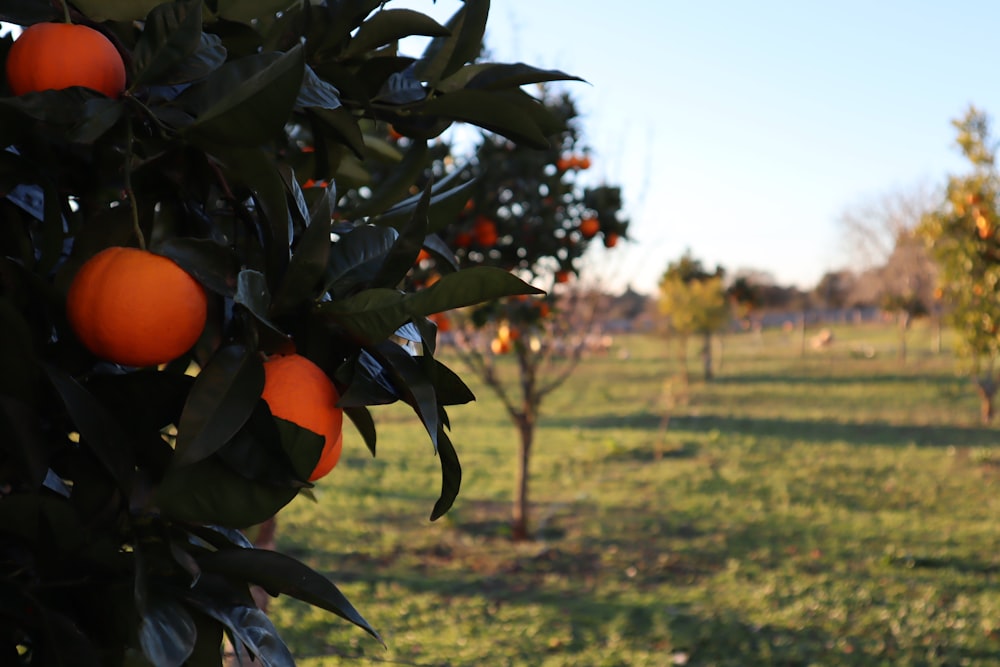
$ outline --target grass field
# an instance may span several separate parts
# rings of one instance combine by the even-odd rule
[[[480,401],[451,411],[456,445],[464,467],[463,491],[450,515],[434,524],[427,521],[440,481],[437,461],[414,416],[398,406],[375,411],[380,431],[379,458],[371,459],[357,437],[346,442],[343,462],[317,489],[318,503],[299,499],[280,516],[279,546],[331,577],[384,636],[388,650],[344,622],[283,597],[273,603],[273,618],[302,665],[666,666],[671,665],[1000,665],[1000,495],[1000,441],[996,430],[978,425],[978,401],[968,381],[956,375],[951,354],[932,355],[929,332],[918,327],[911,335],[908,365],[897,362],[893,330],[867,327],[837,329],[830,349],[801,355],[797,340],[778,331],[727,337],[718,380],[702,383],[692,358],[692,382],[685,394],[663,340],[637,337],[619,339],[609,356],[588,360],[565,388],[546,403],[533,463],[534,543],[512,544],[506,534],[514,466],[515,432],[490,393],[474,385]],[[857,353],[871,347],[873,359]]]

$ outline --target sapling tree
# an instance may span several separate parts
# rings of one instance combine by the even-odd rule
[[[659,311],[665,317],[668,330],[678,341],[678,354],[683,378],[687,383],[687,342],[691,336],[700,336],[702,343],[701,354],[704,379],[709,380],[713,378],[712,336],[726,326],[731,316],[730,303],[724,283],[724,271],[720,266],[710,273],[688,250],[680,259],[670,263],[661,278],[659,285]]]
[[[414,272],[413,279],[426,285],[456,267],[495,267],[548,290],[545,297],[518,296],[439,315],[436,320],[449,328],[449,337],[458,356],[499,398],[517,431],[516,474],[511,529],[515,541],[530,538],[530,463],[543,401],[569,378],[584,353],[593,325],[593,295],[575,288],[585,252],[596,244],[612,249],[627,234],[628,223],[623,214],[620,187],[606,184],[588,185],[583,177],[592,166],[592,157],[583,142],[580,120],[571,94],[544,88],[541,100],[557,123],[550,128],[556,131],[549,145],[539,150],[494,134],[484,134],[473,157],[465,164],[457,165],[452,174],[467,183],[464,204],[457,212],[457,222],[441,234],[446,247],[455,249],[455,258],[437,253],[433,247]]]

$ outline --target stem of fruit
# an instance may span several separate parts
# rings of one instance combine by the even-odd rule
[[[134,137],[133,130],[132,121],[130,117],[126,114],[126,143],[124,173],[124,182],[126,195],[129,201],[134,232],[136,237],[139,248],[145,250],[146,246],[145,238],[140,226],[137,203],[131,180],[132,163],[133,153],[132,149]]]
[[[64,16],[65,23],[69,24],[72,23],[70,11],[68,3],[66,0],[62,0],[61,4],[63,8]]]

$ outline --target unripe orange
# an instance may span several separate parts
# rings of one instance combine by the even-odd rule
[[[312,482],[324,477],[333,469],[339,460],[342,449],[343,410],[337,407],[340,396],[338,391],[324,371],[307,358],[297,354],[270,357],[264,364],[265,382],[262,397],[274,416],[294,423],[323,437],[324,445],[319,459],[308,479]]]
[[[116,363],[132,366],[154,366],[171,361],[188,351],[200,337],[207,319],[207,297],[203,287],[171,259],[145,250],[123,247],[109,247],[83,263],[74,277],[67,294],[66,313],[71,327],[81,342],[95,355]]]
[[[81,86],[100,92],[109,97],[117,98],[126,87],[126,71],[121,55],[108,38],[98,31],[87,26],[65,23],[39,23],[27,27],[11,46],[6,61],[6,72],[8,84],[15,96],[32,92]]]

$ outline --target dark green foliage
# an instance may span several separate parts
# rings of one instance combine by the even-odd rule
[[[72,17],[112,36],[128,67],[128,90],[117,100],[80,88],[15,96],[0,91],[0,230],[0,655],[23,664],[219,664],[223,634],[268,665],[294,664],[290,653],[250,597],[249,584],[303,599],[378,635],[329,581],[288,556],[254,550],[239,531],[274,515],[303,489],[319,455],[321,438],[291,423],[273,418],[261,398],[263,356],[295,349],[325,369],[345,398],[345,411],[374,455],[377,429],[367,407],[403,400],[424,424],[442,465],[442,490],[431,517],[444,515],[458,494],[461,472],[444,407],[473,399],[462,380],[433,357],[436,331],[426,315],[505,296],[538,292],[505,271],[482,267],[409,294],[404,280],[423,244],[445,258],[450,249],[432,233],[446,230],[452,202],[467,186],[435,181],[428,141],[459,119],[541,147],[557,120],[519,89],[522,84],[571,77],[535,68],[477,63],[489,2],[468,2],[447,28],[416,11],[383,9],[380,2],[137,2],[90,0],[73,5]],[[107,246],[144,244],[188,270],[209,292],[209,321],[199,342],[185,355],[160,368],[124,368],[94,357],[80,345],[66,321],[64,301],[69,283],[83,262]],[[3,3],[0,18],[23,25],[61,17],[46,0]],[[339,213],[335,187],[306,187],[319,180],[340,186],[344,205],[360,200],[351,188],[372,183],[372,168],[388,178],[364,205]],[[422,59],[399,57],[392,45],[407,35],[429,35],[435,39]],[[410,132],[405,153],[381,138],[384,122]],[[423,353],[416,357],[394,340],[401,337]],[[378,155],[392,157],[392,166],[373,166]],[[12,42],[0,40],[0,57]]]

